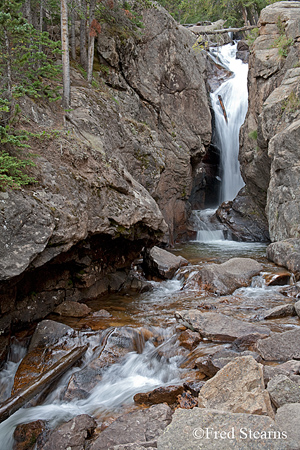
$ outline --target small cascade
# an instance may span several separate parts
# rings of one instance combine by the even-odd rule
[[[217,225],[211,222],[211,218],[217,210],[214,209],[207,209],[200,211],[193,211],[193,221],[194,225],[197,230],[197,234],[196,241],[199,242],[208,243],[214,241],[223,241],[225,238],[224,233],[222,229],[218,229]]]

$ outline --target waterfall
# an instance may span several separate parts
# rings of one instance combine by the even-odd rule
[[[220,149],[221,167],[221,185],[219,203],[226,201],[233,200],[244,184],[240,171],[240,167],[238,159],[239,149],[239,130],[245,119],[248,105],[247,77],[248,71],[248,65],[235,58],[236,54],[237,44],[229,44],[215,49],[211,49],[211,53],[233,74],[231,78],[222,84],[215,92],[211,93],[211,101],[215,119],[215,132],[213,138],[215,146]],[[194,213],[198,214],[197,241],[202,242],[209,242],[217,240],[224,239],[223,232],[214,224],[210,220],[216,210],[210,209]]]
[[[215,119],[215,143],[220,150],[221,156],[221,184],[220,203],[234,199],[240,189],[243,187],[244,183],[240,173],[240,168],[238,159],[239,147],[239,130],[245,119],[248,105],[247,79],[248,65],[235,58],[237,45],[228,44],[216,50],[212,50],[215,56],[218,54],[219,59],[233,74],[232,78],[223,83],[216,91],[211,94],[212,107],[214,111]],[[227,122],[226,122],[220,100],[223,102],[227,117]]]

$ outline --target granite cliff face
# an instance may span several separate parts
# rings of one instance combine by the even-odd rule
[[[21,190],[0,193],[0,218],[2,231],[0,238],[0,323],[2,334],[8,332],[11,326],[18,326],[43,317],[58,304],[67,299],[78,300],[93,297],[110,289],[118,289],[124,281],[124,272],[109,276],[118,269],[128,269],[143,247],[149,247],[159,242],[169,242],[186,237],[186,225],[190,207],[188,200],[192,187],[192,158],[202,158],[210,141],[211,131],[211,119],[204,79],[205,59],[201,54],[195,54],[191,48],[194,41],[192,33],[179,26],[165,11],[158,8],[147,10],[144,15],[145,28],[139,42],[130,38],[124,41],[108,32],[101,34],[98,45],[99,66],[106,78],[100,77],[93,89],[76,69],[72,69],[72,111],[66,114],[57,106],[34,102],[28,99],[21,100],[24,126],[37,131],[57,130],[54,137],[51,133],[43,140],[33,142],[36,166],[33,171],[38,183]]]
[[[240,139],[240,160],[243,177],[246,183],[246,190],[260,211],[266,211],[266,217],[268,222],[271,241],[277,241],[282,239],[299,237],[300,226],[299,213],[299,130],[300,104],[299,93],[300,71],[299,67],[300,45],[300,3],[291,1],[272,4],[262,11],[259,22],[259,36],[254,42],[250,57],[248,82],[249,92],[249,107],[245,123],[241,128]]]

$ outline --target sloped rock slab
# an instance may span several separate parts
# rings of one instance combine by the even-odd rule
[[[295,306],[292,304],[287,304],[283,305],[280,305],[266,311],[259,317],[262,320],[266,320],[280,318],[282,317],[295,316],[296,314]],[[299,305],[300,307],[300,302]]]
[[[268,327],[241,321],[222,314],[209,312],[202,313],[197,310],[183,310],[174,314],[177,320],[193,331],[198,331],[201,337],[217,342],[231,342],[238,338],[242,338],[247,336],[256,334],[261,336],[261,338],[266,337],[270,335],[270,331]]]
[[[91,446],[89,450],[108,450],[120,444],[125,444],[147,442],[155,441],[167,425],[171,422],[172,412],[169,406],[165,404],[158,404],[144,410],[135,411],[124,415],[118,418],[102,432],[96,440]]]
[[[256,349],[263,359],[267,361],[287,361],[291,359],[300,359],[300,329],[296,329],[282,333],[275,333],[271,336],[265,339],[259,339],[256,344]]]
[[[257,353],[249,351],[239,352],[234,351],[229,349],[223,349],[211,355],[200,357],[195,360],[195,364],[198,368],[202,372],[209,377],[213,377],[216,373],[226,365],[233,360],[238,357],[247,356],[252,356],[256,361],[261,357]]]
[[[167,251],[155,246],[151,250],[147,250],[144,254],[144,261],[143,265],[147,273],[157,276],[164,279],[171,279],[174,275],[177,269],[181,268],[180,267],[188,265],[188,261],[181,256],[177,256]]]
[[[224,367],[211,379],[201,388],[199,396],[199,406],[203,408],[210,408],[237,413],[244,413],[274,416],[268,392],[264,388],[263,370],[262,365],[257,363],[252,356],[244,356],[233,360]]]
[[[210,450],[255,450],[259,449],[268,450],[287,450],[290,448],[284,434],[277,424],[269,417],[256,415],[244,414],[237,414],[210,409],[205,409],[195,408],[190,410],[179,409],[175,411],[172,422],[158,439],[157,446],[157,450],[197,450],[201,449]]]

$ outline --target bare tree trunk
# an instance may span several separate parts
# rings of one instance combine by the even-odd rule
[[[69,109],[70,105],[70,72],[69,49],[68,24],[68,15],[67,0],[61,0],[61,30],[62,52],[62,56],[63,78],[63,92],[62,107],[65,109]]]
[[[81,10],[80,31],[80,62],[86,71],[87,69],[87,60],[86,39],[86,25],[87,9],[86,0],[81,0]]]
[[[76,35],[75,24],[76,12],[74,8],[73,9],[71,15],[71,56],[73,60],[76,60]]]
[[[88,60],[87,81],[91,83],[93,76],[93,70],[94,50],[95,35],[92,33],[91,25],[95,17],[95,10],[96,0],[90,0],[89,24],[89,33],[88,54]]]
[[[30,24],[32,24],[32,17],[31,8],[31,4],[30,0],[25,0],[24,7],[24,13],[25,17]]]
[[[8,35],[6,30],[4,30],[5,45],[6,49],[7,57],[6,67],[7,77],[7,87],[9,99],[13,98],[12,97],[12,76],[11,63],[10,48]]]

